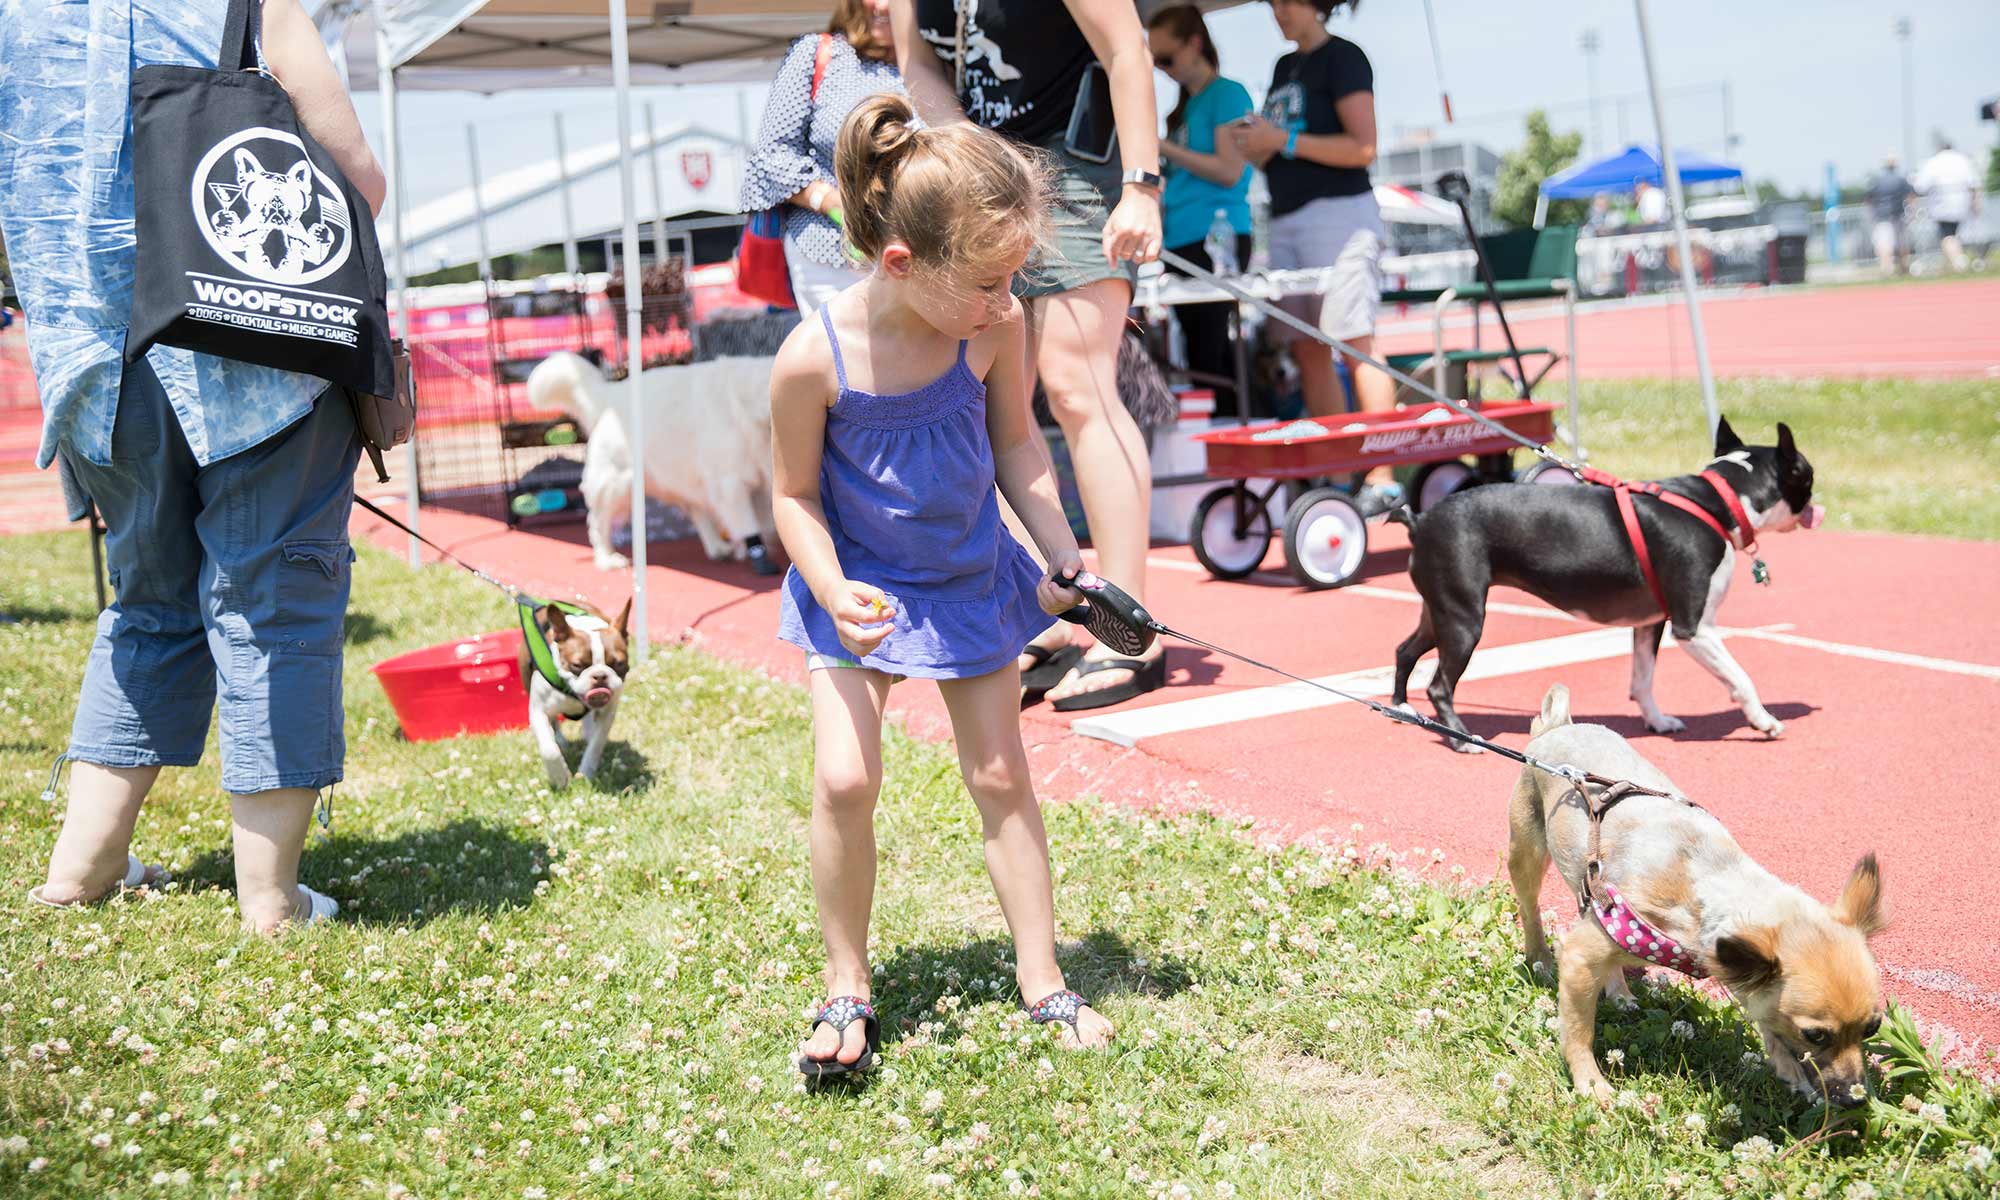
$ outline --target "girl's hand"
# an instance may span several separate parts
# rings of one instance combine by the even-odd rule
[[[895,613],[881,590],[867,583],[850,579],[841,581],[831,603],[824,605],[834,620],[841,644],[859,660],[873,652],[894,629],[892,621]]]
[[[1102,234],[1102,243],[1108,262],[1115,266],[1126,259],[1138,265],[1157,259],[1161,246],[1161,211],[1159,196],[1148,189],[1129,184],[1124,189],[1121,199],[1108,218]]]
[[[1078,552],[1072,549],[1051,554],[1049,566],[1037,589],[1037,599],[1043,611],[1052,616],[1059,615],[1084,601],[1083,593],[1060,582],[1061,577],[1073,575],[1083,570],[1083,563]]]
[[[1252,114],[1227,127],[1226,134],[1235,148],[1244,158],[1261,167],[1285,145],[1287,133],[1260,115]]]

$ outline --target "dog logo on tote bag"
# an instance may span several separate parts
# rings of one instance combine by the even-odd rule
[[[197,224],[210,246],[243,275],[272,284],[308,284],[329,276],[345,263],[354,244],[351,216],[335,182],[311,163],[300,140],[289,132],[268,128],[243,129],[213,147],[202,158],[194,173],[192,195]]]

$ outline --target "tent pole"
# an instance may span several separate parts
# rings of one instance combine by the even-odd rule
[[[396,73],[388,37],[385,0],[374,0],[373,13],[376,35],[377,73],[386,144],[385,170],[388,196],[392,209],[392,238],[393,248],[392,285],[396,300],[395,334],[408,345],[410,327],[404,220],[406,208],[396,96]],[[405,519],[412,532],[407,544],[407,560],[412,567],[422,565],[422,551],[414,532],[421,529],[417,439],[413,436],[406,444],[405,464],[407,487]]]
[[[481,192],[481,173],[475,124],[467,122],[466,131],[472,197],[477,235],[479,275],[482,283],[488,283],[492,278],[491,259],[487,225],[487,216]]]
[[[652,239],[656,263],[664,263],[667,258],[662,180],[653,104],[649,100],[644,107],[645,113],[648,159],[651,168],[652,208],[654,213]]]
[[[643,364],[643,273],[641,269],[635,191],[630,94],[630,72],[626,0],[609,0],[611,47],[618,134],[624,268],[624,286],[628,372],[626,381],[628,437],[633,463],[646,464],[642,378]],[[634,663],[644,663],[647,653],[649,627],[646,582],[648,529],[644,469],[632,471],[631,521],[632,619],[627,633]]]
[[[576,236],[562,114],[556,111],[553,115],[559,181],[558,185],[563,221],[563,242],[565,270],[572,278],[572,286],[580,285],[580,262]]]
[[[1685,219],[1683,191],[1672,142],[1667,129],[1651,44],[1646,0],[1634,0],[1643,61],[1659,144],[1664,177],[1669,192],[1670,212],[1679,254],[1680,269],[1711,445],[1719,423],[1718,407],[1697,290],[1690,240]]]

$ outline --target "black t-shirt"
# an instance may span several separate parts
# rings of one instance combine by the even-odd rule
[[[1297,130],[1301,135],[1346,133],[1335,108],[1337,101],[1355,92],[1373,92],[1372,68],[1360,46],[1333,35],[1326,43],[1310,53],[1294,51],[1277,61],[1262,115],[1283,130]],[[1371,186],[1367,169],[1358,167],[1335,167],[1279,155],[1270,159],[1265,168],[1273,216],[1293,211],[1319,197],[1356,195],[1368,192]]]
[[[1039,142],[1066,130],[1081,78],[1095,56],[1079,27],[1059,0],[980,0],[965,13],[963,86],[958,89],[958,99],[972,122],[1022,141]],[[937,54],[948,85],[954,79],[959,29],[954,0],[917,0],[917,16],[922,38]]]

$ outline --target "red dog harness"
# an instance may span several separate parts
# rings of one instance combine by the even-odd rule
[[[1756,543],[1753,529],[1735,489],[1714,469],[1703,470],[1699,476],[1715,490],[1738,529],[1734,536],[1708,511],[1696,502],[1681,495],[1663,490],[1658,483],[1623,481],[1599,469],[1586,467],[1580,472],[1584,481],[1608,487],[1613,490],[1622,521],[1646,583],[1663,613],[1668,613],[1668,605],[1638,519],[1633,498],[1635,492],[1657,499],[1699,519],[1728,544],[1747,553],[1755,551]]]

